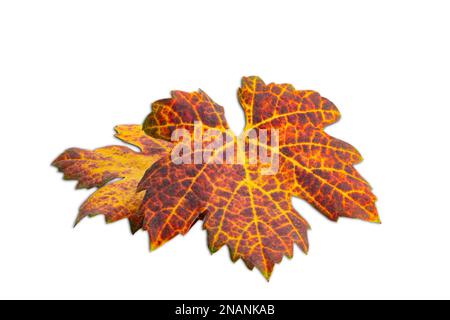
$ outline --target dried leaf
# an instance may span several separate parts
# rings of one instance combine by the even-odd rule
[[[138,215],[138,209],[145,194],[137,192],[137,186],[145,171],[157,160],[169,152],[171,143],[150,137],[143,132],[141,125],[122,125],[115,128],[117,133],[115,136],[123,141],[139,148],[142,152],[137,152],[125,146],[108,146],[91,151],[77,148],[68,149],[57,158],[53,163],[64,175],[64,179],[78,180],[77,188],[86,188],[99,187],[81,206],[76,222],[77,223],[85,217],[103,214],[107,222],[114,222],[128,217],[133,234],[142,227],[142,217]]]
[[[93,150],[69,149],[52,163],[63,171],[65,178],[79,180],[78,187],[100,187],[81,207],[77,222],[86,216],[104,214],[108,223],[128,217],[134,232],[141,227],[149,233],[151,249],[156,249],[177,235],[187,233],[198,220],[204,220],[203,226],[207,231],[210,250],[215,252],[225,245],[229,247],[232,260],[242,259],[249,268],[257,267],[268,280],[276,263],[281,262],[283,256],[292,257],[294,243],[306,253],[308,249],[307,232],[309,225],[292,206],[291,199],[295,195],[307,201],[334,222],[340,217],[356,218],[375,223],[380,222],[375,203],[376,199],[369,185],[353,166],[363,159],[354,147],[325,133],[325,127],[337,121],[341,116],[335,105],[315,91],[297,90],[290,84],[266,84],[258,77],[244,77],[238,95],[246,117],[246,128],[239,137],[230,132],[223,109],[202,91],[190,93],[173,90],[171,98],[155,101],[143,126],[118,126],[116,137],[140,148],[142,152],[136,152],[126,147],[114,146]],[[176,145],[172,144],[173,138],[178,138],[179,129],[193,138]],[[175,163],[173,156],[182,151],[184,163]],[[250,156],[257,149],[258,158],[254,162]],[[278,133],[266,138],[265,132]],[[195,141],[202,136],[201,143]]]

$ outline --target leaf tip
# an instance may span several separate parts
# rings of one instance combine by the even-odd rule
[[[150,240],[150,244],[149,246],[150,252],[152,252],[158,249],[160,246],[155,243],[151,241]]]
[[[77,218],[73,224],[73,228],[76,228],[81,221],[83,219],[78,217]]]
[[[262,274],[265,279],[269,284],[270,281],[270,277],[271,279],[272,272],[268,271],[264,271],[263,273],[262,271]]]
[[[379,216],[376,216],[373,220],[369,221],[374,223],[376,224],[380,224],[381,226],[382,222]]]
[[[214,247],[209,246],[209,250],[211,255],[216,254],[214,253],[218,252],[219,249]]]
[[[134,235],[139,231],[141,227],[140,226],[135,224],[131,222],[129,222],[131,234]]]
[[[151,237],[150,239],[150,252],[152,252],[158,249],[166,243],[168,241],[164,241],[158,240],[160,241],[155,241],[151,240]]]

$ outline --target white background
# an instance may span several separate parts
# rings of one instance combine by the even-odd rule
[[[1,117],[0,298],[146,298],[150,299],[201,298],[291,299],[314,298],[450,298],[449,120],[450,26],[448,1],[139,1],[1,1],[0,3],[0,109]],[[259,75],[267,82],[288,82],[300,89],[314,89],[331,99],[340,109],[343,119],[326,131],[357,146],[366,160],[357,167],[374,188],[383,225],[343,219],[336,223],[330,222],[304,202],[295,198],[295,206],[311,224],[309,256],[296,251],[294,259],[282,261],[268,284],[257,271],[249,272],[241,262],[232,264],[225,248],[211,257],[206,245],[206,236],[199,223],[186,237],[179,237],[151,254],[144,231],[132,237],[126,221],[106,226],[102,217],[84,220],[77,228],[71,229],[78,207],[91,191],[74,191],[75,182],[65,182],[49,163],[67,147],[93,148],[114,143],[112,127],[117,124],[140,123],[148,113],[151,101],[167,97],[171,89],[191,91],[200,87],[224,107],[231,127],[238,133],[244,126],[244,118],[236,98],[236,90],[243,75]]]

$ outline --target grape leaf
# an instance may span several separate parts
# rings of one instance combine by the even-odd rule
[[[78,148],[71,148],[62,153],[52,164],[64,173],[64,179],[78,180],[77,188],[86,188],[99,187],[81,206],[76,220],[76,224],[87,216],[104,215],[107,223],[114,222],[124,218],[128,218],[132,232],[134,233],[141,228],[143,218],[139,214],[138,209],[145,194],[136,192],[138,183],[146,170],[157,160],[169,152],[171,143],[153,138],[143,133],[141,125],[121,125],[116,127],[116,137],[123,141],[139,148],[141,152],[137,152],[125,146],[109,146],[96,149],[92,151]]]
[[[306,253],[308,249],[307,232],[309,225],[292,206],[291,197],[299,197],[307,201],[328,218],[336,222],[339,217],[355,218],[376,223],[381,223],[375,205],[376,200],[367,181],[355,170],[354,165],[362,161],[362,157],[354,147],[325,133],[325,127],[336,122],[341,116],[335,105],[315,91],[299,90],[288,84],[265,84],[259,77],[244,77],[237,95],[246,115],[246,127],[240,136],[233,135],[224,116],[224,109],[202,91],[192,92],[172,91],[172,98],[155,101],[143,125],[116,126],[116,137],[139,148],[141,153],[123,146],[109,146],[92,151],[74,148],[66,150],[52,163],[63,172],[66,179],[78,180],[78,188],[98,188],[80,208],[77,223],[85,217],[103,214],[108,223],[128,217],[133,233],[142,228],[148,232],[152,251],[179,234],[186,234],[198,220],[202,220],[208,235],[208,244],[212,253],[227,245],[233,262],[241,258],[250,270],[256,267],[269,280],[276,262],[280,263],[284,256],[292,258],[294,243]],[[179,128],[193,137],[207,137],[199,144],[192,140],[176,145],[172,143]],[[267,157],[270,161],[250,160],[251,150]],[[185,163],[175,163],[173,156],[182,150]],[[262,140],[263,131],[278,133]],[[256,140],[249,139],[249,134],[256,130]],[[275,165],[276,171],[267,173]],[[225,153],[227,162],[222,161]],[[200,123],[200,131],[195,127]]]
[[[307,231],[310,226],[291,205],[291,196],[297,196],[307,201],[333,221],[341,217],[357,218],[376,223],[380,222],[375,205],[376,200],[369,185],[353,166],[363,159],[354,147],[325,133],[323,128],[339,120],[340,114],[334,104],[314,91],[297,90],[289,84],[266,84],[258,77],[244,77],[238,95],[246,116],[246,126],[243,135],[254,129],[279,130],[279,149],[273,149],[266,143],[257,142],[259,148],[279,158],[279,171],[272,175],[262,175],[264,166],[261,162],[251,163],[245,159],[242,164],[218,164],[219,153],[230,148],[237,154],[236,146],[239,137],[230,134],[222,107],[215,103],[202,91],[190,93],[174,91],[171,98],[157,101],[152,105],[152,111],[145,121],[143,130],[151,136],[169,141],[175,129],[184,129],[195,135],[194,122],[202,122],[203,130],[216,129],[224,142],[222,150],[207,150],[207,143],[202,143],[200,151],[190,147],[190,154],[184,154],[189,159],[195,159],[197,153],[213,152],[209,160],[201,164],[187,163],[180,165],[173,162],[171,156],[161,157],[145,174],[138,187],[139,192],[145,190],[145,196],[139,211],[144,218],[143,227],[149,233],[152,250],[157,248],[179,234],[186,234],[198,220],[203,219],[211,251],[215,252],[225,245],[229,247],[233,262],[241,258],[249,268],[257,267],[268,280],[276,263],[280,263],[283,256],[292,257],[294,242],[306,253],[308,249]],[[250,143],[246,140],[246,150],[250,149]]]

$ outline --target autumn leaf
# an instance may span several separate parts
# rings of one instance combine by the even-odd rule
[[[211,251],[215,252],[225,245],[229,247],[233,261],[242,259],[249,268],[257,267],[268,280],[275,263],[279,263],[284,256],[292,257],[295,243],[306,253],[308,249],[307,231],[309,226],[291,204],[291,196],[297,196],[307,201],[333,221],[341,217],[350,217],[372,222],[379,222],[374,196],[369,185],[353,166],[363,159],[354,147],[325,133],[323,128],[339,120],[340,114],[335,105],[315,91],[296,90],[289,84],[266,84],[258,77],[243,78],[242,86],[239,90],[239,100],[246,114],[246,127],[243,134],[238,137],[230,133],[224,114],[224,110],[202,91],[190,93],[174,91],[171,98],[157,101],[152,106],[152,112],[144,123],[144,131],[151,136],[169,141],[176,129],[182,129],[196,136],[195,123],[202,123],[201,134],[212,129],[218,132],[215,136],[225,142],[221,148],[208,150],[210,144],[201,142],[200,150],[188,147],[183,157],[191,160],[206,153],[210,154],[209,160],[199,163],[176,164],[170,155],[161,158],[146,172],[138,187],[139,191],[146,191],[139,213],[143,218],[143,228],[148,231],[152,249],[157,248],[179,234],[186,234],[199,219],[203,219]],[[247,139],[247,134],[253,130],[270,130],[278,132],[278,148],[272,148],[269,143],[256,142],[260,153],[264,151],[279,161],[276,174],[262,174],[268,163],[252,163],[247,160],[248,151],[255,142]],[[235,164],[220,164],[218,160],[223,151],[233,151]],[[237,149],[238,141],[245,141],[244,162]]]
[[[118,126],[116,137],[139,148],[141,153],[123,146],[109,146],[92,151],[74,148],[67,150],[52,163],[63,172],[66,179],[78,180],[78,187],[98,188],[81,207],[77,222],[87,216],[103,214],[109,223],[128,217],[133,233],[142,228],[148,232],[152,251],[179,234],[185,234],[201,219],[208,234],[208,244],[212,253],[226,245],[234,262],[241,258],[250,269],[257,267],[268,280],[276,263],[280,263],[284,256],[292,258],[295,243],[305,254],[308,250],[307,232],[309,225],[292,206],[292,197],[303,198],[331,220],[337,221],[339,217],[355,218],[376,223],[380,222],[375,203],[376,199],[369,185],[353,166],[363,159],[354,147],[325,133],[325,127],[336,122],[341,116],[335,105],[315,91],[299,90],[288,84],[265,84],[259,77],[245,77],[238,92],[239,100],[245,112],[246,126],[242,134],[237,136],[231,132],[224,115],[224,109],[202,91],[189,93],[173,90],[171,98],[156,101],[152,105],[152,110],[142,126]]]
[[[71,148],[62,153],[53,163],[63,174],[65,179],[78,181],[77,188],[99,188],[81,205],[76,223],[87,216],[104,215],[107,222],[114,222],[124,218],[128,218],[133,233],[141,228],[143,219],[138,210],[143,198],[144,194],[137,192],[137,186],[146,171],[152,164],[163,156],[167,155],[171,147],[171,143],[153,138],[145,134],[140,125],[120,125],[115,128],[117,138],[140,149],[140,153],[124,146],[108,146],[91,151],[77,148]]]

